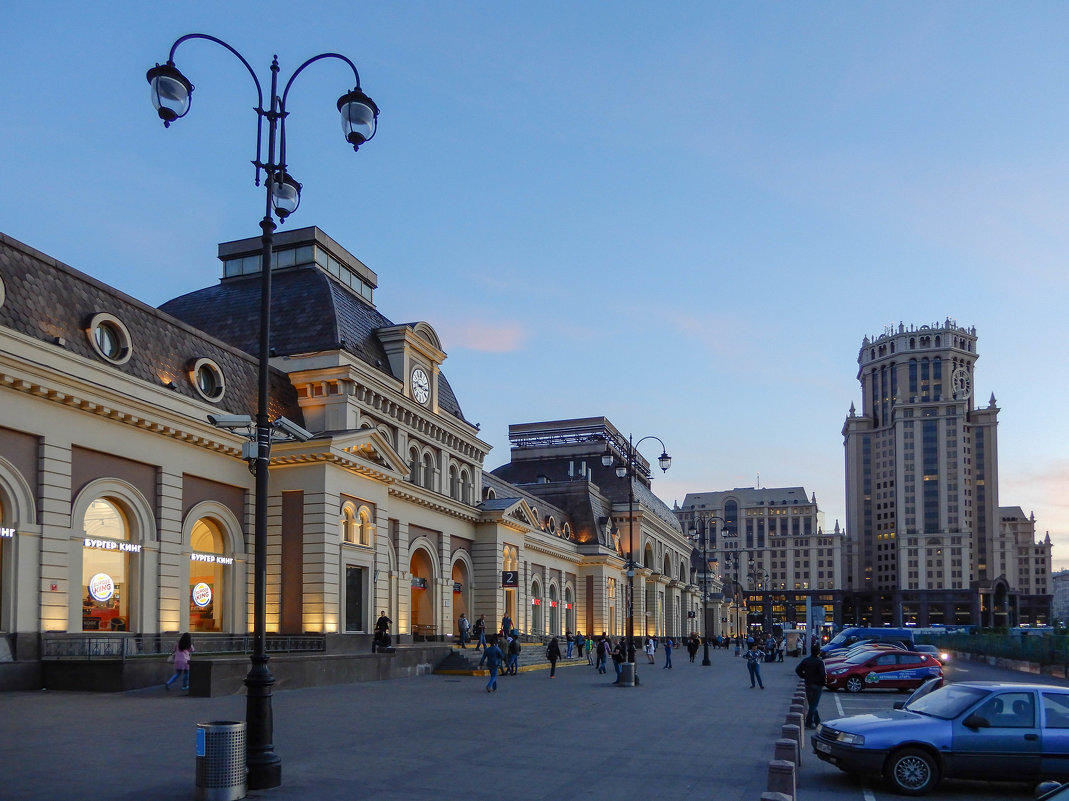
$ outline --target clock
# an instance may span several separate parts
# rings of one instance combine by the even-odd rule
[[[955,369],[952,375],[952,385],[954,397],[959,400],[967,400],[971,395],[971,378],[967,369],[960,367]]]
[[[418,367],[411,372],[411,389],[412,395],[420,404],[426,404],[430,397],[430,384],[429,379],[425,371],[422,368]]]

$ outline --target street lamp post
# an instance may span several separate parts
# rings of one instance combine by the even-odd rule
[[[634,443],[630,434],[625,450],[621,444],[612,440],[625,463],[615,468],[617,478],[628,479],[628,516],[629,530],[626,569],[628,580],[627,613],[627,636],[626,661],[621,667],[620,682],[622,686],[635,686],[637,679],[635,666],[634,625],[634,572],[635,568],[634,555],[634,478],[637,469],[647,479],[651,478],[648,469],[638,463],[636,450],[637,446],[647,439],[656,439],[662,447],[662,453],[658,460],[659,466],[665,473],[671,464],[671,458],[667,453],[663,442],[656,436],[647,436]],[[610,444],[610,435],[606,432],[606,450],[602,456],[602,465],[610,468],[614,462],[613,448]]]
[[[281,759],[273,750],[272,678],[266,652],[266,559],[270,453],[273,425],[269,418],[271,274],[275,217],[282,223],[299,206],[301,185],[287,172],[285,123],[287,95],[296,77],[310,64],[325,59],[338,59],[352,68],[356,86],[337,100],[345,139],[356,150],[375,135],[379,110],[375,103],[361,91],[358,71],[351,60],[337,53],[322,53],[303,62],[288,80],[280,97],[278,93],[278,56],[270,64],[271,79],[270,102],[265,110],[262,86],[250,63],[228,43],[206,34],[189,34],[174,41],[166,65],[157,65],[146,73],[156,110],[165,127],[188,114],[194,86],[173,64],[177,47],[189,40],[205,40],[221,46],[238,58],[250,74],[258,92],[255,173],[255,185],[259,186],[262,172],[266,189],[266,212],[260,224],[262,248],[257,413],[255,423],[255,458],[250,458],[250,467],[255,473],[254,572],[254,643],[250,670],[245,680],[246,689],[248,789],[265,789],[281,785]],[[263,149],[263,128],[266,121],[268,134],[265,160]]]
[[[703,563],[703,649],[703,666],[712,666],[709,654],[708,607],[708,574],[717,561],[715,557],[710,561],[707,551],[710,525],[713,520],[718,520],[726,526],[726,521],[721,517],[713,515],[704,519],[700,534]],[[695,539],[697,534],[693,522],[690,529],[695,532]]]

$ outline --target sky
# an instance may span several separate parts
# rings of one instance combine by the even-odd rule
[[[13,1],[4,5],[0,76],[0,131],[7,189],[0,193],[0,230],[153,306],[220,280],[217,243],[259,234],[264,190],[254,185],[256,91],[247,70],[225,49],[199,40],[181,45],[175,63],[195,86],[190,113],[165,130],[152,107],[145,75],[184,33],[210,33],[242,52],[267,88],[272,55],[278,56],[284,82],[303,61],[325,51],[345,54],[358,66],[362,88],[382,109],[377,136],[354,154],[341,135],[335,100],[353,87],[352,71],[335,59],[316,62],[298,76],[288,97],[287,161],[303,187],[301,205],[286,227],[319,226],[379,275],[375,306],[393,322],[427,321],[439,332],[448,357],[442,369],[491,451],[486,469],[508,462],[508,424],[604,414],[624,433],[661,438],[674,462],[653,488],[670,505],[691,492],[800,485],[816,495],[829,527],[845,522],[843,422],[860,397],[856,361],[862,339],[895,324],[924,325],[950,318],[979,334],[973,401],[984,406],[994,393],[999,412],[1000,502],[1035,514],[1038,537],[1052,534],[1055,568],[1069,568],[1069,373],[1066,368],[1069,226],[1069,4],[1050,2],[582,3],[366,2],[90,3]],[[651,439],[640,450],[653,462],[661,447]]]

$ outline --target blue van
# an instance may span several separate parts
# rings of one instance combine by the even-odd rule
[[[826,657],[831,653],[849,648],[862,641],[898,644],[908,649],[914,645],[914,638],[912,630],[905,628],[895,628],[883,627],[877,628],[855,627],[848,627],[839,632],[835,637],[822,648],[820,653],[821,657]]]

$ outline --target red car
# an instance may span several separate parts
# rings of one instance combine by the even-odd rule
[[[890,652],[870,652],[858,654],[843,662],[827,666],[826,686],[832,690],[842,689],[855,694],[866,688],[911,689],[918,687],[930,678],[943,676],[939,661],[928,655],[914,652],[894,650]]]

